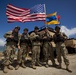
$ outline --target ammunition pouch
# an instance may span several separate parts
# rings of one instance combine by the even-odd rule
[[[6,39],[7,43],[10,42],[14,41],[14,39],[8,38]]]
[[[25,43],[25,44],[29,44],[30,43],[30,39],[21,39],[20,42],[20,44]]]
[[[8,40],[6,40],[8,44],[14,44],[17,48],[18,40],[9,38],[8,38],[6,39]]]
[[[65,40],[64,38],[59,35],[56,35],[56,38],[54,40],[55,43],[62,42],[66,41]]]
[[[41,42],[43,40],[39,37],[37,37],[31,41],[36,42],[38,41]]]
[[[36,37],[37,42],[38,41],[39,41],[43,40],[39,37]]]
[[[52,38],[47,38],[43,39],[43,42],[51,42],[52,40]]]
[[[18,40],[14,40],[15,43],[18,44]]]

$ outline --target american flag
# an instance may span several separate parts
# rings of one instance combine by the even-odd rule
[[[23,22],[30,21],[45,21],[46,17],[45,11],[45,7],[44,4],[40,4],[36,5],[34,7],[30,8],[30,14],[26,16],[23,17]]]
[[[23,15],[24,16],[25,16],[29,14],[30,13],[30,9],[19,8],[14,6],[10,4],[8,4],[6,9],[6,13],[8,21],[9,22],[18,22],[16,21],[22,22]]]
[[[16,21],[22,22],[35,21],[45,21],[46,17],[44,6],[44,4],[40,4],[36,5],[30,9],[28,9],[18,8],[10,4],[8,5],[7,6],[6,11],[7,9],[6,13],[8,20],[8,22],[18,22]]]

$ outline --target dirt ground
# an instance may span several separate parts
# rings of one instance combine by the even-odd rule
[[[43,65],[44,66],[40,67],[37,66],[37,69],[35,70],[31,68],[29,64],[31,64],[31,63],[29,60],[26,64],[27,67],[25,69],[21,67],[17,70],[15,70],[15,68],[12,70],[8,70],[8,73],[7,74],[3,73],[3,69],[1,64],[0,69],[0,75],[76,75],[76,54],[69,54],[68,57],[70,61],[70,67],[69,65],[70,71],[68,71],[65,69],[65,65],[63,61],[62,64],[62,69],[58,69],[57,67],[52,67],[51,65],[51,61],[49,60],[48,64],[49,62],[49,68],[47,68]],[[56,59],[55,59],[57,64],[58,64]]]

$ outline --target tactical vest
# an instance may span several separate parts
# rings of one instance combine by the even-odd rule
[[[12,34],[14,37],[13,39],[9,38],[6,39],[7,42],[15,42],[17,44],[19,39],[18,35],[19,34],[13,31]]]
[[[32,40],[33,41],[37,42],[35,41],[41,41],[41,38],[39,34],[37,33],[34,34],[39,36],[37,36],[37,37]]]
[[[25,34],[23,33],[20,40],[20,44],[24,43],[27,44],[31,41],[30,40],[28,36],[28,34]]]
[[[48,34],[46,32],[43,36],[43,37],[47,37],[43,39],[43,42],[48,42],[52,41],[52,37]]]
[[[64,37],[61,36],[61,33],[55,33],[56,36],[54,40],[56,42],[54,43],[63,42],[65,41]]]

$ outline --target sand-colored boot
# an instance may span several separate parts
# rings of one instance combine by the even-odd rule
[[[24,68],[26,68],[25,64],[23,63],[20,65]]]
[[[15,70],[18,70],[20,66],[19,63],[15,68]]]
[[[9,65],[8,64],[8,69],[13,70],[13,66]]]
[[[61,63],[59,63],[58,68],[61,69],[62,68]]]
[[[31,66],[33,67],[31,68],[36,69],[36,66],[34,65]]]
[[[53,63],[52,66],[55,67],[58,65],[55,63]]]
[[[8,73],[8,70],[7,66],[4,66],[3,72],[6,73]]]
[[[69,70],[69,65],[66,65],[66,70]]]
[[[41,67],[43,66],[39,63],[36,64],[40,67]]]
[[[73,71],[69,69],[69,65],[66,65],[66,69],[68,72],[72,72]]]
[[[45,66],[47,69],[49,67],[47,63]]]

